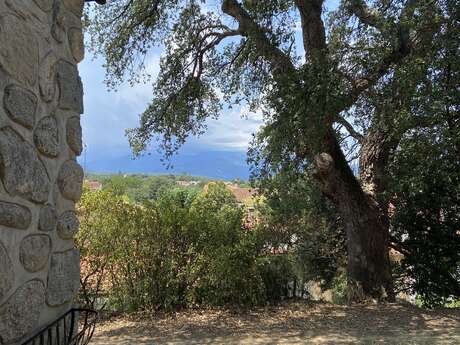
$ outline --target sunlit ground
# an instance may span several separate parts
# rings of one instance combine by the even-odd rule
[[[142,345],[165,344],[334,344],[399,344],[404,345],[460,344],[460,309],[447,309],[428,311],[409,306],[396,305],[376,306],[341,306],[322,304],[291,303],[277,307],[260,308],[250,312],[234,312],[226,310],[194,311],[186,311],[168,315],[151,316],[138,314],[113,318],[99,325],[92,344],[97,345],[119,345],[138,344]]]

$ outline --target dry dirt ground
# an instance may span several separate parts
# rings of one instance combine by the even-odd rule
[[[342,306],[323,304],[290,303],[276,307],[268,307],[245,312],[218,310],[185,311],[166,315],[149,315],[135,314],[113,317],[99,323],[91,345],[104,345],[205,344],[255,344],[326,344],[330,345],[353,344],[374,344],[407,345],[460,344],[460,309],[447,309],[428,311],[405,305]]]

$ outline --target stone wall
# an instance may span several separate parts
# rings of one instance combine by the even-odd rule
[[[75,213],[75,203],[80,198],[83,175],[82,169],[76,162],[76,158],[82,151],[80,116],[83,112],[82,97],[82,86],[76,66],[84,57],[81,23],[83,0],[0,0],[0,275],[0,344],[16,344],[56,318],[70,308],[79,285],[79,252],[74,245],[73,238],[79,226]]]

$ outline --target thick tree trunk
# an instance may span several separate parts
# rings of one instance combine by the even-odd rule
[[[370,298],[381,300],[393,300],[394,296],[389,257],[388,244],[389,233],[388,222],[375,205],[365,196],[364,197],[357,195],[351,196],[340,199],[338,207],[343,219],[347,236],[348,261],[347,265],[348,277],[348,296],[350,301],[361,301]]]
[[[337,142],[329,136],[329,142],[325,145],[329,150],[316,156],[315,161],[316,170],[314,175],[325,195],[333,201],[344,223],[347,237],[348,263],[347,267],[348,275],[348,297],[351,302],[358,302],[371,299],[384,300],[393,300],[394,296],[388,249],[389,225],[386,210],[382,210],[374,197],[363,189],[349,167]]]

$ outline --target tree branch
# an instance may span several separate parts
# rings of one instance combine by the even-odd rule
[[[362,134],[355,130],[352,124],[347,121],[346,119],[339,115],[338,114],[334,122],[336,122],[342,125],[354,139],[361,143],[362,142],[364,138]]]
[[[365,24],[373,27],[381,31],[383,30],[386,23],[384,18],[378,13],[376,9],[370,7],[366,4],[365,0],[346,0],[345,5],[349,12],[355,15],[361,22]]]
[[[222,63],[221,69],[224,69],[228,67],[233,65],[236,61],[239,58],[246,47],[248,41],[246,40],[244,40],[239,48],[236,53],[231,60],[223,64]]]
[[[131,6],[133,4],[134,0],[129,0],[127,4],[125,5],[123,9],[111,22],[111,24],[115,23],[117,21],[121,18],[125,17],[126,14],[128,10]]]
[[[401,12],[400,21],[396,24],[398,35],[397,44],[393,46],[393,49],[387,54],[383,58],[374,68],[369,71],[367,75],[352,82],[352,89],[344,98],[344,102],[340,104],[338,109],[333,110],[337,114],[351,107],[357,100],[363,91],[374,85],[380,78],[386,74],[392,65],[400,62],[414,50],[416,44],[414,35],[411,36],[409,30],[408,21],[413,15],[415,8],[415,4],[418,0],[408,0],[405,6]],[[367,7],[362,0],[350,0],[351,2],[360,4]],[[375,19],[371,20],[372,24],[378,18],[370,17]],[[368,21],[371,19],[367,19],[363,18]]]
[[[266,58],[270,64],[275,74],[292,73],[296,71],[291,59],[270,41],[266,34],[241,5],[237,0],[224,0],[222,4],[222,11],[226,14],[234,18],[238,22],[239,26],[238,30],[245,36],[249,37],[254,40],[256,46],[260,53],[260,55]]]
[[[295,3],[299,11],[301,20],[303,39],[304,48],[306,52],[306,58],[310,57],[313,62],[320,63],[323,59],[327,47],[326,42],[326,38],[324,24],[321,18],[322,10],[323,0],[294,0]]]
[[[211,32],[205,35],[200,41],[198,48],[197,54],[195,60],[195,65],[192,72],[192,76],[197,77],[195,78],[200,78],[203,71],[203,63],[204,55],[211,49],[215,47],[224,39],[228,37],[236,36],[241,34],[241,32],[237,30],[229,30],[231,31],[219,32]],[[208,37],[214,37],[213,40],[203,47]],[[196,76],[195,75],[196,69],[198,72]]]

